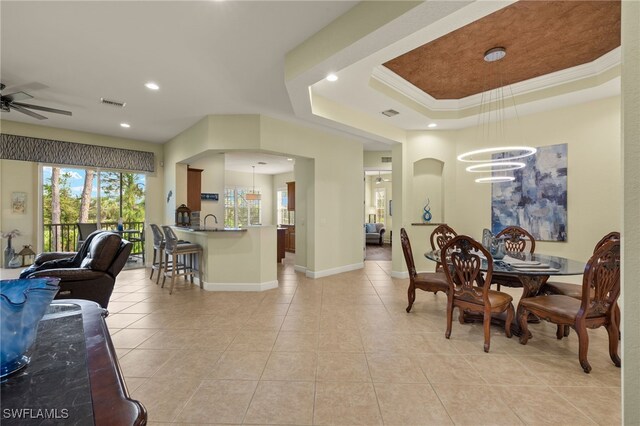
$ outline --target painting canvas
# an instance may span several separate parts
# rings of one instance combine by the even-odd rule
[[[526,162],[526,167],[512,172],[515,178],[513,182],[496,183],[492,185],[492,232],[496,234],[507,226],[519,226],[529,231],[537,240],[546,241],[567,241],[567,143],[538,148],[537,154],[516,161]],[[494,158],[501,158],[505,154],[496,154]]]

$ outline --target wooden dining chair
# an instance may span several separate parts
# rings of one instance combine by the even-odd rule
[[[541,294],[555,294],[564,295],[578,299],[582,299],[582,285],[560,282],[547,282],[542,287],[540,291]],[[610,241],[620,240],[620,233],[615,231],[607,234],[598,241],[594,248],[593,254],[594,253],[607,242]],[[621,316],[619,307],[616,301],[614,309],[614,315],[619,331]],[[569,333],[569,327],[565,327],[558,325],[558,338],[566,337]]]
[[[490,327],[492,314],[506,312],[505,334],[509,339],[511,335],[511,324],[515,315],[511,295],[490,289],[488,283],[492,282],[493,262],[490,254],[480,243],[465,235],[458,235],[448,242],[441,252],[441,264],[451,266],[443,268],[449,285],[447,311],[447,326],[445,336],[448,340],[451,334],[453,313],[455,307],[464,312],[468,311],[483,314],[484,344],[484,351],[489,353],[490,345]],[[481,254],[487,261],[484,279],[481,272],[482,260]]]
[[[413,255],[409,238],[404,228],[401,228],[401,243],[405,260],[407,267],[410,281],[408,289],[408,306],[406,312],[410,312],[416,296],[416,288],[436,294],[439,290],[446,294],[449,288],[446,278],[443,272],[429,272],[417,273]]]
[[[620,291],[620,240],[612,240],[603,244],[592,256],[587,263],[583,277],[581,300],[564,295],[553,294],[521,299],[519,305],[519,321],[522,332],[520,343],[525,345],[529,338],[527,315],[532,313],[543,319],[562,326],[569,326],[575,329],[579,340],[579,361],[585,373],[589,373],[592,369],[587,359],[589,341],[587,328],[606,327],[609,338],[609,350],[610,358],[617,367],[621,367],[621,361],[618,355],[618,339],[619,335],[617,322],[615,318],[615,309]]]
[[[430,237],[430,242],[432,250],[441,250],[446,244],[448,242],[458,234],[451,227],[446,224],[441,224],[435,228]],[[443,268],[441,262],[436,262],[435,272],[442,272]]]
[[[525,229],[518,226],[509,226],[500,231],[496,236],[496,238],[502,238],[504,242],[506,251],[512,253],[534,253],[535,249],[535,238],[527,231]],[[522,283],[517,277],[510,275],[505,275],[494,273],[492,284],[497,284],[496,288],[499,292],[502,285],[509,287],[522,287]]]

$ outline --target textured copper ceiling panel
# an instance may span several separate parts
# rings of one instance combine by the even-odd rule
[[[620,0],[600,1],[538,1],[522,0],[387,62],[385,66],[400,76],[436,99],[458,99],[500,87],[590,62],[620,45]],[[505,47],[508,55],[500,61],[491,64],[484,61],[484,52],[496,46]],[[498,66],[502,79],[500,83],[489,78],[494,75]]]

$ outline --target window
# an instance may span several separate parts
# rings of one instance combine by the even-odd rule
[[[282,188],[277,191],[277,224],[286,225],[293,225],[293,221],[291,215],[292,211],[291,213],[288,209],[288,193],[287,188]]]
[[[261,200],[247,201],[245,195],[254,191],[250,188],[246,188],[236,187],[234,188],[225,188],[225,194],[224,198],[225,204],[225,227],[237,227],[255,225],[261,224]],[[260,190],[255,190],[255,193],[259,194]]]
[[[42,166],[42,190],[44,251],[76,251],[76,223],[97,223],[99,229],[115,229],[121,216],[127,229],[143,230],[145,218],[145,174],[66,167]]]
[[[375,206],[376,214],[378,218],[378,222],[385,224],[386,212],[386,196],[384,188],[376,188],[375,193]]]

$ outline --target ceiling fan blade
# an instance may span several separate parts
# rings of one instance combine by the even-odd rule
[[[61,114],[65,115],[72,116],[72,112],[64,110],[57,109],[41,106],[29,104],[19,103],[14,102],[10,104],[13,106],[17,105],[26,108],[42,111]]]
[[[25,92],[19,91],[20,92],[16,92],[2,96],[3,98],[12,102],[15,101],[20,101],[24,100],[31,99],[34,97]]]
[[[44,116],[31,111],[13,102],[10,106],[11,109],[13,109],[37,119],[42,120],[46,119],[48,118]]]

